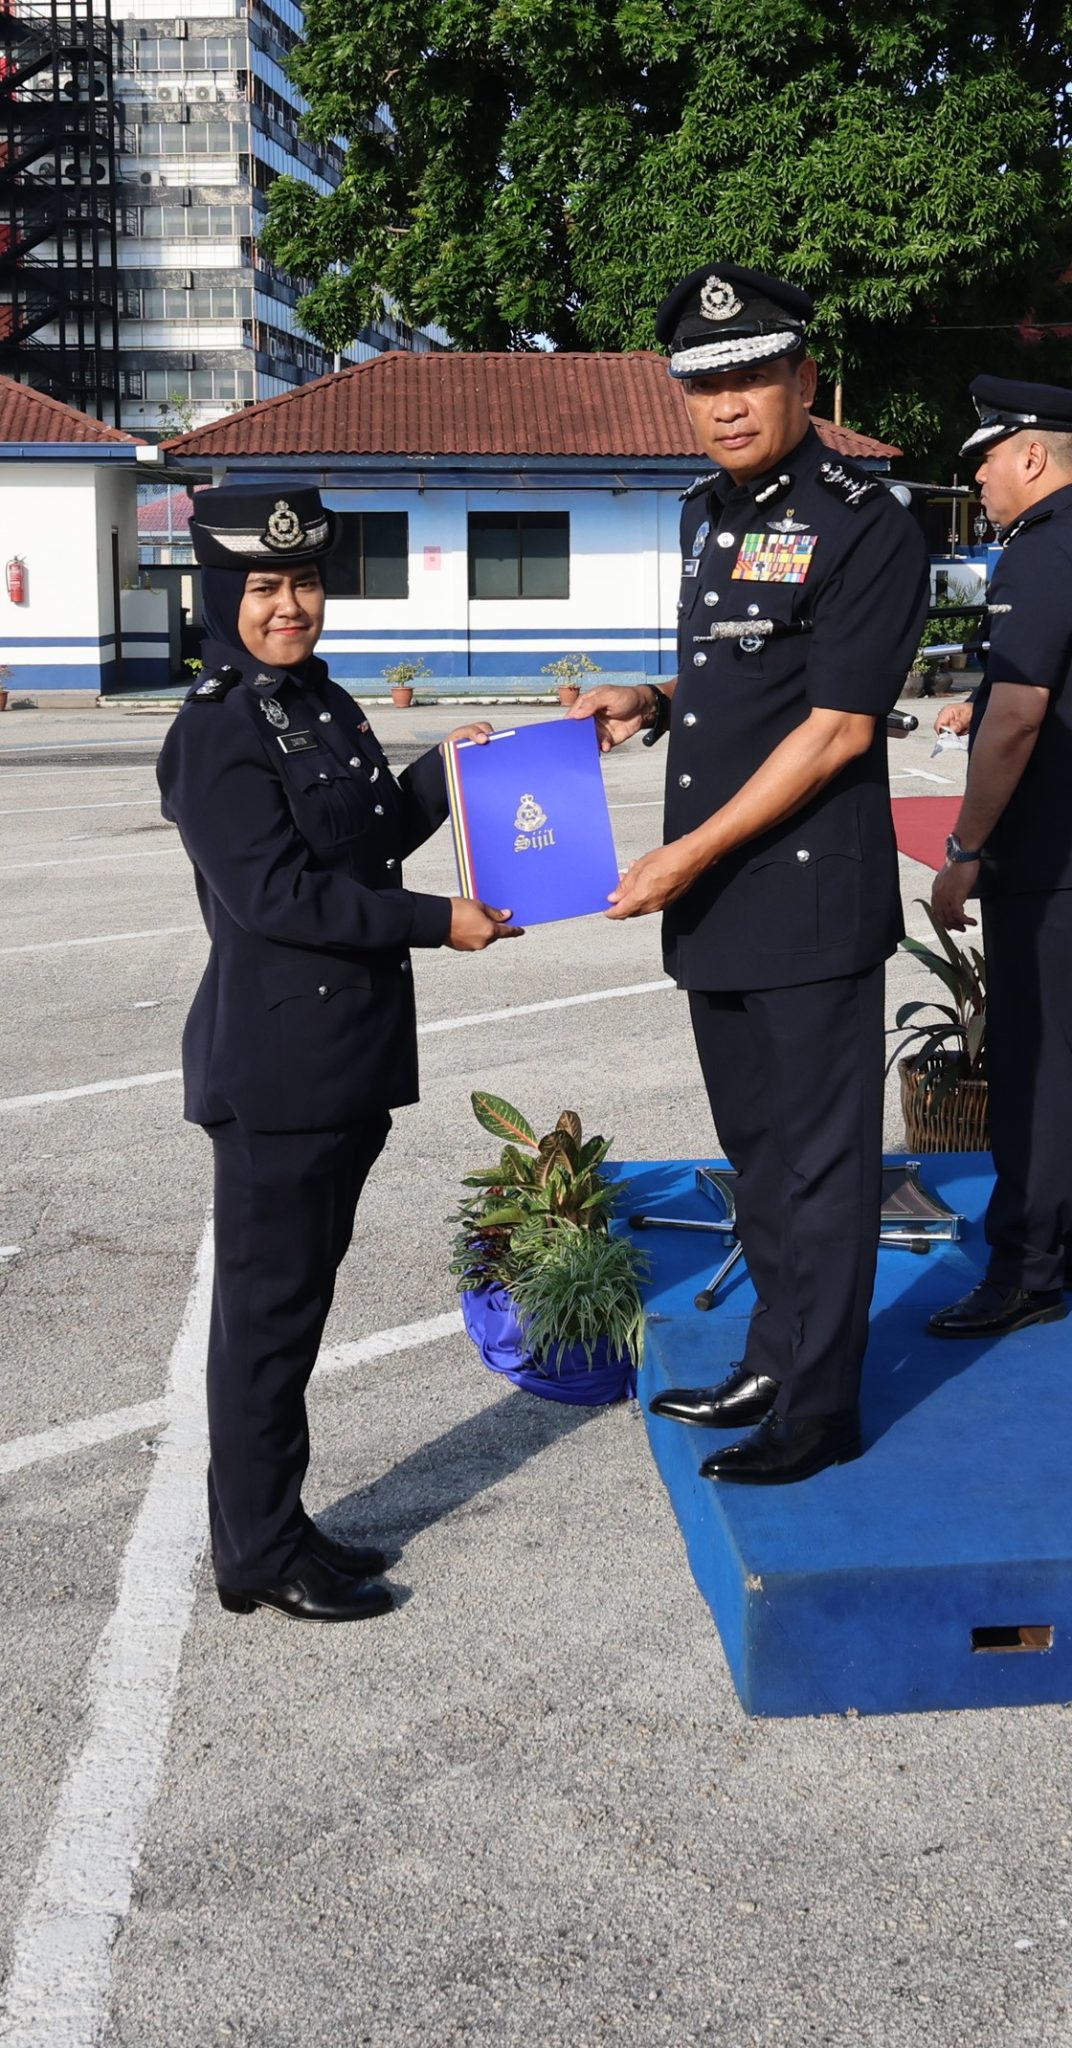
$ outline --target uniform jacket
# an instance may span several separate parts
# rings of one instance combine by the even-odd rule
[[[985,901],[998,896],[1072,889],[1072,486],[1066,486],[1043,500],[1010,527],[988,591],[991,612],[984,684],[974,707],[971,744],[974,740],[994,682],[1045,688],[1051,696],[1023,775],[985,846],[978,892]]]
[[[800,445],[769,474],[740,487],[721,471],[699,481],[686,496],[681,527],[682,562],[677,685],[673,700],[665,804],[665,838],[670,841],[693,830],[730,799],[813,707],[871,714],[878,721],[869,751],[840,772],[807,807],[709,869],[663,916],[665,966],[680,986],[710,991],[790,986],[860,971],[890,955],[903,932],[886,754],[885,714],[896,702],[916,648],[927,603],[928,563],[923,535],[909,512],[874,477],[831,456],[811,428]],[[773,621],[774,633],[723,641],[709,638],[718,621]]]
[[[264,669],[239,650],[209,645],[202,683],[191,692],[163,743],[157,769],[165,816],[176,823],[191,861],[212,950],[183,1033],[185,1115],[205,1124],[234,1117],[257,1130],[336,1129],[418,1098],[416,1030],[409,948],[442,945],[450,927],[450,900],[405,890],[400,862],[438,827],[448,812],[440,754],[432,750],[395,779],[362,711],[314,659],[301,672]],[[239,670],[241,679],[222,692],[213,682],[223,664]]]

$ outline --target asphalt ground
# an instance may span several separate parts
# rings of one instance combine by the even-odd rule
[[[332,1630],[222,1614],[203,1559],[201,1396],[210,1148],[180,1117],[179,1032],[205,953],[187,862],[156,808],[152,764],[168,718],[44,703],[0,723],[0,845],[3,861],[0,1250],[3,1697],[0,1944],[10,1976],[0,2038],[21,2048],[418,2048],[716,2044],[716,2048],[1067,2048],[1072,2037],[1070,1711],[749,1723],[738,1706],[709,1614],[696,1590],[635,1409],[569,1410],[505,1389],[457,1332],[447,1262],[457,1175],[488,1152],[467,1100],[476,1085],[506,1094],[542,1125],[570,1104],[626,1158],[697,1154],[713,1146],[681,997],[663,987],[653,921],[544,928],[482,957],[417,956],[424,1096],[397,1124],[363,1201],[312,1392],[311,1508],[391,1549],[400,1606],[383,1621]],[[657,841],[663,752],[634,745],[609,760],[606,774],[622,862]],[[898,792],[954,793],[964,766],[923,732],[891,747]],[[383,708],[376,721],[397,760],[473,713]],[[408,865],[413,886],[451,890],[452,856],[443,834]],[[889,1009],[927,986],[905,956],[891,964]],[[928,872],[904,862],[903,891],[917,932]],[[892,1083],[886,1141],[903,1139]]]

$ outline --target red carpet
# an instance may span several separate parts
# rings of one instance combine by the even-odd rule
[[[946,838],[953,828],[962,802],[962,797],[926,796],[894,798],[891,803],[899,852],[935,870],[944,864]]]

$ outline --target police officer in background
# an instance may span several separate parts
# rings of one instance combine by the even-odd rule
[[[417,1049],[410,947],[476,951],[513,932],[507,913],[470,900],[411,893],[402,884],[401,859],[430,836],[448,814],[443,766],[433,749],[395,780],[363,713],[313,652],[324,617],[324,569],[333,544],[333,520],[314,489],[285,491],[206,490],[196,494],[189,531],[202,574],[205,672],[168,732],[157,765],[165,815],[176,822],[193,866],[211,951],[183,1033],[185,1115],[206,1128],[214,1151],[215,1278],[208,1354],[209,1510],[217,1586],[223,1607],[243,1614],[265,1605],[296,1619],[340,1623],[378,1615],[392,1606],[382,1551],[330,1539],[305,1512],[300,1496],[310,1450],[304,1398],[364,1181],[388,1137],[392,1107],[417,1100]],[[480,724],[462,732],[479,741],[491,728]]]
[[[589,689],[571,715],[597,715],[605,748],[646,727],[670,730],[663,846],[633,863],[612,899],[612,919],[662,911],[665,967],[688,994],[695,1039],[718,1135],[738,1175],[737,1225],[757,1297],[743,1360],[719,1386],[668,1391],[652,1402],[655,1412],[704,1427],[760,1426],[704,1462],[709,1478],[760,1484],[797,1480],[859,1454],[858,1390],[879,1239],[884,1059],[884,964],[903,932],[887,773],[885,717],[902,688],[927,606],[928,564],[921,530],[882,483],[828,453],[808,420],[818,375],[805,339],[813,302],[794,286],[726,262],[693,271],[663,302],[656,321],[700,445],[716,467],[686,494],[683,512],[678,674],[670,685]]]
[[[969,896],[980,898],[987,973],[987,1062],[992,1146],[997,1176],[986,1219],[989,1260],[983,1283],[929,1320],[937,1336],[993,1337],[1066,1316],[1065,1267],[1072,1230],[1072,390],[984,376],[971,385],[980,424],[960,452],[977,454],[984,511],[998,530],[1004,549],[988,590],[991,612],[984,681],[973,710],[965,798],[931,897],[935,914],[950,932],[975,924],[964,908]]]

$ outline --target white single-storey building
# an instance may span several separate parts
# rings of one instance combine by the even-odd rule
[[[329,573],[329,601],[322,649],[337,679],[375,691],[392,662],[421,660],[439,690],[510,684],[549,687],[540,670],[563,655],[579,654],[621,677],[674,672],[680,494],[703,469],[679,389],[668,377],[665,358],[652,354],[397,354],[387,353],[165,443],[168,475],[178,484],[234,481],[316,484],[342,521],[342,539]],[[832,451],[883,472],[899,450],[818,419],[816,429]]]
[[[162,591],[140,588],[136,520],[137,485],[159,451],[9,378],[0,378],[0,663],[11,670],[10,688],[34,692],[82,688],[96,693],[166,687],[177,650],[177,620],[169,621],[169,597]]]

